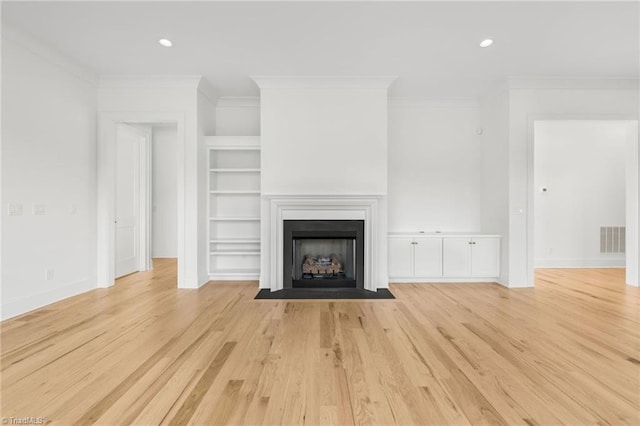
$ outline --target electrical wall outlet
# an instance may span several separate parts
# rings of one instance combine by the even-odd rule
[[[47,268],[45,272],[46,280],[53,280],[54,276],[54,269],[50,268],[48,270]]]
[[[46,211],[45,205],[43,204],[34,204],[32,210],[33,214],[36,215],[45,215]]]
[[[23,208],[22,204],[9,204],[8,207],[8,215],[11,216],[18,216],[23,214]]]

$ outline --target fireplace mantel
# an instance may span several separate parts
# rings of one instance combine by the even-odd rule
[[[364,220],[364,236],[365,240],[364,257],[365,261],[364,278],[364,289],[372,291],[388,287],[386,241],[386,195],[380,194],[309,195],[271,194],[263,194],[261,212],[261,266],[260,287],[275,291],[283,289],[283,230],[284,220]]]

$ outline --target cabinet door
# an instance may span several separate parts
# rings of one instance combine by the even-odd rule
[[[485,237],[487,238],[478,237],[473,239],[471,261],[471,276],[476,277],[499,277],[500,255],[500,238]]]
[[[417,277],[442,277],[442,238],[416,237],[415,239],[414,252],[414,275]]]
[[[467,277],[471,276],[471,241],[469,238],[451,237],[445,237],[443,240],[443,277]]]
[[[389,276],[392,278],[405,278],[413,276],[412,266],[413,260],[413,238],[389,238],[388,253],[388,260]]]

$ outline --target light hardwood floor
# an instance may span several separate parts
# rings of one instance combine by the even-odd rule
[[[256,283],[212,283],[198,290],[175,289],[175,262],[157,259],[155,272],[135,274],[119,280],[113,288],[95,290],[1,323],[2,417],[41,417],[54,424],[322,424],[514,424],[589,424],[640,425],[639,290],[623,285],[623,270],[539,270],[536,289],[507,289],[495,284],[401,284],[390,287],[397,300],[329,301],[252,300],[258,290]]]

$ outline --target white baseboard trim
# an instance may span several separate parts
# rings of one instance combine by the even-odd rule
[[[504,287],[509,287],[509,285],[499,278],[495,280],[496,283]]]
[[[498,283],[498,278],[447,278],[443,277],[429,278],[425,278],[415,277],[413,278],[389,278],[389,283],[393,284],[414,283],[437,284],[465,283]]]
[[[534,264],[536,268],[624,268],[626,263],[625,256],[620,257],[616,256],[617,257],[605,258],[570,259],[535,259]]]
[[[505,286],[505,287],[510,288],[532,288],[534,287],[533,283],[519,282],[521,283],[511,283],[511,282],[506,285]]]
[[[533,284],[525,283],[509,283],[504,281],[500,279],[496,279],[495,282],[500,285],[506,288],[533,288],[534,286]]]
[[[67,284],[52,290],[22,298],[2,302],[2,310],[0,314],[1,320],[8,319],[65,299],[74,296],[96,289],[96,278],[92,279],[85,279]]]
[[[240,275],[236,275],[214,274],[209,274],[209,281],[259,281],[259,276],[254,274]],[[265,287],[268,288],[270,287]]]

